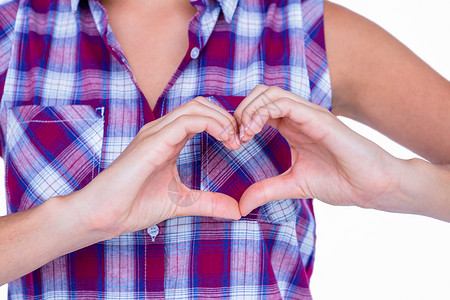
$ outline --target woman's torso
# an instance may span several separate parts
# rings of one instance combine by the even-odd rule
[[[179,68],[156,86],[137,84],[146,80],[134,75],[132,58],[127,59],[112,31],[107,25],[105,12],[97,1],[28,1],[20,1],[16,20],[11,28],[2,24],[11,45],[5,71],[1,78],[4,85],[1,103],[2,154],[5,161],[8,212],[12,213],[38,205],[50,197],[71,192],[84,186],[119,155],[144,124],[167,113],[197,96],[206,96],[232,113],[241,100],[258,84],[276,85],[330,109],[331,91],[323,40],[322,19],[323,9],[321,1],[282,0],[273,2],[221,0],[192,2],[199,12],[189,25],[187,50],[183,56]],[[265,205],[238,221],[199,217],[186,217],[171,219],[157,224],[159,233],[152,237],[144,230],[127,234],[82,249],[56,259],[10,284],[9,293],[12,299],[36,296],[44,298],[210,298],[217,297],[310,299],[309,282],[314,256],[315,224],[310,200],[286,199]],[[256,181],[278,174],[290,166],[289,147],[275,129],[265,127],[262,133],[239,152],[231,153],[204,132],[189,140],[177,161],[180,177],[188,187],[226,193],[238,199],[247,186]],[[160,93],[152,111],[144,95],[153,100]],[[1,49],[8,49],[7,39],[2,38]]]

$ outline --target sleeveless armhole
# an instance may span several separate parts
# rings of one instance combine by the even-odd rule
[[[19,1],[15,0],[0,5],[0,102],[3,97],[3,94],[6,77],[11,55],[12,41],[14,30],[15,21],[19,5]],[[0,130],[0,138],[1,142],[0,147],[0,154],[3,158],[4,140],[4,134],[3,130]],[[4,117],[3,113],[0,112],[0,117]]]
[[[305,53],[307,69],[309,77],[311,93],[311,101],[328,109],[331,110],[331,84],[328,66],[325,43],[324,32],[323,13],[324,15],[324,0],[301,0],[304,24],[305,40]]]

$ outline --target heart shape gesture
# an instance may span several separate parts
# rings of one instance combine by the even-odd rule
[[[393,209],[391,202],[400,182],[401,161],[393,157],[372,142],[359,135],[350,129],[328,110],[305,100],[297,95],[279,88],[261,85],[256,88],[240,103],[234,114],[240,125],[240,140],[245,143],[254,137],[266,123],[277,129],[289,144],[291,151],[291,167],[280,175],[257,182],[250,186],[241,197],[239,204],[241,214],[245,215],[255,208],[272,201],[290,198],[316,198],[334,205],[355,205],[389,210]]]
[[[75,210],[79,211],[85,223],[95,232],[102,232],[102,239],[114,237],[121,234],[146,228],[172,217],[192,215],[240,219],[255,208],[272,201],[293,198],[318,198],[332,204],[370,206],[383,204],[383,197],[395,190],[398,179],[395,175],[398,161],[371,142],[352,131],[327,110],[309,102],[294,94],[275,87],[259,86],[240,102],[232,115],[225,109],[202,97],[198,97],[175,109],[166,115],[144,126],[130,144],[112,164],[97,176],[85,188],[67,196],[81,195],[73,201]],[[220,192],[191,189],[181,182],[176,162],[187,142],[198,133],[203,132],[219,141],[232,152],[241,148],[241,142],[247,142],[263,129],[265,124],[269,124],[280,132],[288,143],[291,151],[291,165],[281,174],[277,173],[267,176],[262,166],[263,179],[249,183],[239,196],[239,200]],[[223,172],[223,168],[219,166],[217,172]],[[276,151],[272,151],[271,156],[277,155]]]

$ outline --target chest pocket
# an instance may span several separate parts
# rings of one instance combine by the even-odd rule
[[[68,194],[83,187],[95,177],[100,171],[104,126],[104,107],[99,107],[87,105],[41,106],[37,105],[25,105],[7,109],[6,154],[5,158],[6,176],[6,185],[9,201],[8,211],[13,212],[25,210],[41,204],[50,197]]]
[[[212,136],[205,132],[200,134],[201,162],[201,189],[211,191],[224,193],[239,201],[241,196],[250,185],[263,179],[276,176],[287,170],[291,164],[290,148],[288,143],[276,129],[266,124],[261,132],[248,142],[244,144],[237,150],[230,150]],[[271,223],[281,223],[294,220],[301,210],[301,203],[299,199],[285,199],[268,203],[254,210],[242,219]],[[209,100],[225,108],[231,115],[244,97],[225,96],[209,96]]]

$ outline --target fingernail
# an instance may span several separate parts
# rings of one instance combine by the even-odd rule
[[[244,128],[242,124],[241,124],[239,129],[240,133],[240,139],[242,140],[244,136]]]
[[[252,122],[252,119],[250,119],[250,121],[244,129],[244,131],[249,130],[247,129],[251,126]]]
[[[235,135],[235,140],[237,144],[237,145],[241,146],[241,144],[239,136],[236,134]]]

